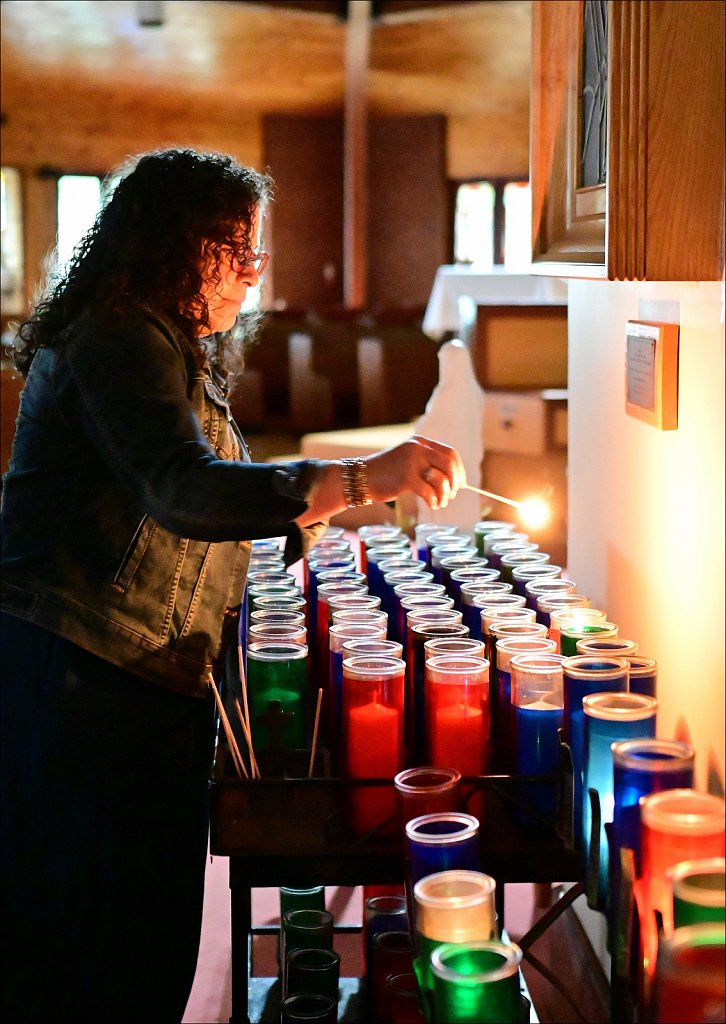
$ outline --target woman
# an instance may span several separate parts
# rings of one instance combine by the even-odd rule
[[[435,508],[444,507],[465,480],[457,452],[420,436],[364,459],[254,466],[230,413],[224,382],[250,320],[239,314],[248,289],[257,286],[268,258],[259,248],[271,181],[228,157],[175,149],[145,154],[126,168],[70,263],[17,333],[15,360],[26,378],[2,500],[2,866],[4,940],[3,1009],[6,1021],[180,1021],[194,977],[199,938],[208,824],[207,793],[214,738],[214,706],[206,679],[221,653],[225,614],[241,606],[252,538],[285,536],[288,565],[300,557],[333,515],[348,507],[413,491]]]

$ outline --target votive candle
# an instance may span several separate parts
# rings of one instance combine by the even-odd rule
[[[584,762],[582,824],[580,843],[588,870],[591,841],[599,842],[599,866],[597,879],[590,879],[588,901],[593,909],[606,911],[608,902],[609,854],[605,825],[612,822],[614,803],[614,774],[612,744],[621,741],[655,737],[657,702],[648,696],[626,692],[603,692],[583,696],[584,726]],[[601,822],[597,840],[592,834],[592,818],[589,792],[592,788],[598,794]]]
[[[354,787],[351,793],[350,812],[350,827],[359,835],[382,828],[394,817],[396,808],[393,778],[404,766],[404,682],[405,664],[402,659],[382,656],[366,656],[343,659],[343,763],[346,777],[353,779],[390,778],[391,788]]]
[[[583,697],[589,694],[601,692],[623,692],[628,690],[628,663],[624,658],[576,656],[567,658],[563,662],[563,682],[564,704],[563,729],[565,738],[570,748],[573,768],[573,804],[574,840],[576,845],[580,844],[583,830],[582,817],[585,755],[584,742],[584,722]]]

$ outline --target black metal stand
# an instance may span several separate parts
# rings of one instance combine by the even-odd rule
[[[384,829],[360,837],[350,833],[346,813],[353,787],[392,787],[391,780],[293,779],[244,780],[223,778],[212,785],[211,853],[229,857],[232,922],[232,1024],[248,1024],[250,991],[251,889],[261,887],[333,885],[351,886],[392,884],[404,882],[404,854],[402,838],[392,821],[389,835]],[[462,781],[471,798],[483,793],[486,808],[479,832],[481,869],[495,879],[500,929],[504,928],[504,886],[509,882],[581,882],[579,859],[558,826],[571,815],[571,795],[555,824],[532,819],[528,830],[517,821],[518,794],[529,783],[562,781],[558,778],[495,775],[471,777]],[[550,924],[574,899],[573,889],[544,916]],[[547,926],[541,921],[523,940],[528,947]]]

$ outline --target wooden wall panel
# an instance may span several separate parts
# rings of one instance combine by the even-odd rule
[[[275,302],[290,307],[333,306],[343,302],[343,116],[331,117],[310,117],[271,115],[263,120],[263,163],[276,182],[276,197],[271,206],[266,242],[273,254],[270,270]]]
[[[437,267],[448,260],[448,246],[450,234],[448,196],[446,180],[445,119],[437,115],[414,117],[371,117],[369,128],[369,304],[374,310],[389,307],[413,307],[426,305]]]
[[[483,115],[458,115],[449,117],[447,136],[447,172],[450,178],[456,180],[495,177],[529,178],[529,103],[517,105],[508,102],[501,104],[495,113]]]

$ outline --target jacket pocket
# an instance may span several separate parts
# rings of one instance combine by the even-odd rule
[[[156,524],[148,515],[144,515],[140,521],[133,535],[120,564],[112,580],[113,587],[120,592],[125,592],[131,583],[143,558],[150,541],[156,528]]]

